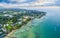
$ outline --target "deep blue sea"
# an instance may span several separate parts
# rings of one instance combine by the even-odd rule
[[[22,27],[12,34],[12,36],[16,37],[17,38],[60,38],[60,8],[28,8],[31,9],[35,10],[33,9],[46,12],[46,16],[42,17],[43,18],[37,19],[37,18],[29,22],[26,26],[22,26]],[[28,9],[27,7],[26,9]]]

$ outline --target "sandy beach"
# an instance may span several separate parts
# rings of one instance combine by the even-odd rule
[[[16,38],[11,36],[16,30],[14,30],[11,32],[6,36],[3,38]]]

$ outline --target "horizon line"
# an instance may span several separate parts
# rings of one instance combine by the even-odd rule
[[[46,8],[60,8],[60,6],[13,6],[15,7],[11,6],[13,7],[1,7],[4,8],[16,8],[27,7],[27,8],[30,7],[35,7]]]

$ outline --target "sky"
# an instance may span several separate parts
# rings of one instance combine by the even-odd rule
[[[11,7],[15,7],[28,6],[60,6],[60,0],[0,0],[0,7],[7,7],[7,8]]]

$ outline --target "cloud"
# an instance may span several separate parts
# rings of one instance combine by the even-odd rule
[[[8,0],[11,2],[17,2],[18,3],[28,1],[26,0]]]
[[[39,0],[30,4],[33,5],[39,5],[37,6],[44,5],[42,6],[46,5],[48,6],[49,5],[55,5],[56,1],[54,0]]]
[[[24,3],[28,3],[38,1],[36,0],[7,0],[11,3],[16,3],[20,4]]]
[[[7,0],[7,2],[9,1],[9,3],[8,3],[4,2],[0,3],[0,7],[12,8],[15,7],[28,6],[55,6],[57,1],[57,5],[58,5],[58,1],[57,0]],[[14,1],[14,5],[13,3]]]
[[[0,7],[9,8],[13,8],[18,7],[16,8],[24,6],[29,6],[29,4],[28,3],[20,4],[10,4],[4,3],[0,3]]]

